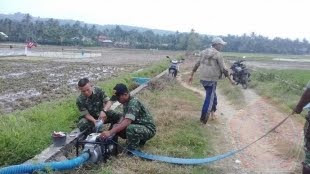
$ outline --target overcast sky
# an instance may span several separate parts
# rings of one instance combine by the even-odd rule
[[[185,32],[189,32],[192,27],[196,31],[203,34],[220,35],[235,34],[239,35],[246,33],[254,32],[272,38],[278,36],[284,38],[306,38],[310,41],[310,1],[308,0],[172,0],[74,0],[0,0],[0,13],[8,14],[17,12],[28,13],[33,16],[37,16],[50,18],[71,19],[82,21],[89,23],[104,24],[119,24],[137,26],[151,28]]]

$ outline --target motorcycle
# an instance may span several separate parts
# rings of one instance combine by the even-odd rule
[[[168,70],[168,74],[169,72],[168,76],[171,77],[175,78],[176,77],[179,70],[179,65],[177,64],[182,63],[177,60],[171,60],[169,56],[166,56],[166,58],[170,59],[171,64],[170,65],[169,69]]]
[[[232,72],[230,75],[234,78],[232,79],[238,84],[236,85],[241,84],[244,89],[246,89],[248,86],[250,79],[250,75],[251,75],[249,71],[246,67],[242,62],[244,62],[244,60],[239,60],[235,62],[234,62],[232,66],[229,68],[233,71]]]

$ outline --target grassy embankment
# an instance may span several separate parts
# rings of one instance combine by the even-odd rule
[[[79,114],[75,104],[75,100],[76,96],[71,95],[61,100],[50,102],[46,102],[22,111],[18,111],[8,114],[0,115],[1,122],[0,123],[0,166],[2,166],[20,163],[32,157],[51,144],[51,136],[52,131],[63,131],[70,132],[75,125]],[[111,95],[112,89],[116,83],[125,83],[131,88],[135,86],[131,80],[132,77],[140,76],[141,77],[153,77],[168,67],[168,61],[163,61],[163,62],[155,64],[137,73],[124,74],[112,79],[107,80],[103,82],[98,82],[97,85],[103,88],[109,96]]]
[[[260,95],[268,97],[283,109],[289,112],[295,107],[303,92],[304,88],[310,79],[310,70],[268,70],[262,69],[258,71],[252,73],[252,81],[250,87],[255,89]]]

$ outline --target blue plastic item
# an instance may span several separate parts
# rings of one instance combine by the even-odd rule
[[[140,85],[147,83],[150,81],[150,78],[138,77],[133,77],[132,80],[136,83]]]
[[[309,112],[310,110],[310,103],[307,104],[307,105],[303,107],[303,109]]]
[[[265,137],[275,130],[287,120],[291,115],[289,115],[280,122],[275,126],[263,135],[251,143],[239,149],[228,152],[224,154],[218,155],[213,157],[205,158],[197,158],[193,159],[187,158],[179,158],[171,157],[156,155],[148,154],[140,151],[134,150],[130,150],[128,149],[132,154],[145,159],[154,160],[170,163],[176,164],[187,165],[196,165],[207,164],[213,162],[229,157],[246,149],[257,142]]]
[[[231,156],[235,154],[241,150],[236,150],[220,155],[212,157],[206,158],[177,158],[164,156],[148,154],[140,151],[134,150],[130,150],[130,152],[137,156],[145,159],[152,160],[160,161],[168,163],[184,165],[198,165],[211,163],[217,161]]]
[[[33,164],[28,164],[16,165],[7,167],[0,169],[0,174],[11,174],[28,173],[32,173],[35,171],[50,170],[55,171],[59,171],[73,169],[79,166],[85,162],[89,159],[90,155],[89,153],[84,153],[80,155],[80,156],[73,159],[64,161],[56,162],[43,163]]]

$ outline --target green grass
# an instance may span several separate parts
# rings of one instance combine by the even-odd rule
[[[216,155],[214,152],[214,135],[218,133],[212,128],[206,130],[206,127],[201,126],[199,122],[199,116],[202,103],[202,97],[189,90],[182,87],[174,81],[170,82],[159,81],[159,87],[155,84],[158,88],[146,90],[137,96],[150,110],[154,117],[157,127],[157,131],[156,136],[149,141],[142,150],[148,153],[167,156],[190,158],[199,158]],[[102,164],[101,168],[91,172],[92,173],[114,173],[118,172],[123,173],[191,173],[220,173],[218,169],[214,169],[207,165],[199,166],[186,166],[167,164],[169,163],[155,162],[142,160],[138,158],[129,158],[125,155],[121,155],[116,159],[111,159],[108,163]],[[163,82],[164,83],[168,84],[162,87]]]
[[[75,105],[75,98],[78,96],[69,96],[65,99],[51,102],[46,102],[25,110],[23,111],[18,111],[8,114],[0,115],[1,120],[0,127],[0,166],[3,166],[22,163],[40,152],[50,144],[51,144],[51,134],[53,130],[62,131],[70,131],[74,127],[78,117],[78,111]],[[158,63],[151,66],[138,73],[127,74],[98,83],[97,85],[103,88],[109,96],[112,94],[112,89],[116,83],[124,83],[132,89],[135,86],[130,77],[142,76],[140,77],[153,77],[168,67],[168,61],[164,61],[159,63]]]
[[[232,85],[229,81],[228,79],[223,79],[218,82],[218,87],[221,91],[224,96],[226,96],[228,100],[238,108],[245,106],[245,97],[243,93],[242,94],[242,90],[245,90],[239,85]]]
[[[161,122],[157,124],[160,125],[161,130],[165,135],[155,137],[151,142],[152,147],[155,147],[166,154],[171,156],[182,157],[202,157],[210,154],[211,149],[211,143],[207,141],[203,134],[203,129],[199,126],[198,117],[200,113],[202,103],[202,99],[197,99],[197,95],[190,91],[178,85],[170,84],[165,90],[153,91],[153,94],[144,94],[143,98],[152,102],[150,104],[154,111],[154,112],[160,114],[159,118],[170,117],[163,120],[160,119]],[[186,114],[182,113],[182,115],[176,115],[177,110],[181,111],[183,109]],[[199,111],[195,114],[186,113],[192,110]],[[156,108],[161,110],[155,112]],[[161,101],[166,97],[166,101]],[[191,147],[191,150],[186,148]],[[190,118],[192,119],[186,119],[186,117]]]
[[[260,95],[262,95],[271,98],[275,102],[280,105],[287,110],[290,110],[294,108],[299,100],[303,92],[303,88],[305,87],[307,83],[310,79],[310,70],[270,70],[262,69],[252,74],[252,78],[251,87],[258,91]]]
[[[40,152],[44,147],[48,146],[51,142],[50,136],[53,130],[69,131],[78,112],[73,101],[75,99],[71,98],[70,100],[66,101],[50,102],[38,105],[36,107],[19,112],[17,112],[7,115],[1,116],[0,131],[0,165],[16,164],[25,160]]]

